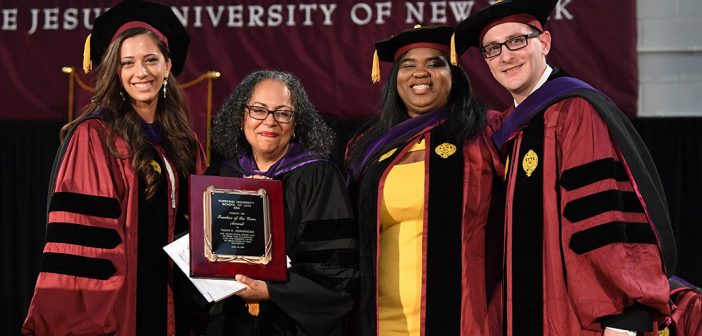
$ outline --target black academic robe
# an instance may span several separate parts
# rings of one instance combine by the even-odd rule
[[[352,306],[351,292],[356,285],[358,275],[357,264],[357,229],[343,179],[336,167],[328,160],[317,160],[275,177],[283,182],[286,253],[290,259],[287,282],[266,281],[271,300],[260,302],[260,314],[256,317],[250,315],[243,301],[236,296],[225,299],[221,305],[222,310],[222,335],[343,335],[347,327],[347,316]],[[207,175],[232,176],[239,177],[245,174],[235,159],[212,165],[207,171]]]

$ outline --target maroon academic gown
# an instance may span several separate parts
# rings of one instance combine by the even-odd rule
[[[482,134],[460,145],[447,139],[442,120],[380,147],[361,168],[350,193],[357,203],[359,226],[361,284],[360,297],[360,335],[377,336],[378,267],[380,230],[380,208],[386,175],[419,139],[425,138],[425,212],[422,249],[422,262],[421,327],[422,335],[500,335],[499,306],[491,306],[491,302],[499,304],[499,299],[492,300],[494,295],[501,295],[497,288],[500,256],[499,248],[500,232],[487,233],[489,228],[500,231],[502,213],[490,207],[502,203],[501,199],[493,193],[501,178],[496,175],[504,170],[490,136],[498,124],[499,112],[488,117],[489,125]],[[492,227],[488,225],[489,218],[493,218]]]
[[[103,139],[107,130],[103,120],[92,117],[78,124],[69,136],[57,155],[51,180],[50,192],[51,202],[48,211],[47,239],[43,253],[42,268],[37,280],[33,297],[22,330],[22,334],[47,335],[136,335],[138,227],[139,179],[129,159],[118,159],[112,155]],[[179,204],[178,180],[168,183],[169,204],[167,229],[168,241],[173,241],[176,214]],[[175,333],[175,328],[172,283],[168,284],[166,299],[167,325],[164,329],[171,335]],[[127,145],[121,137],[115,137],[114,145],[119,153],[127,153]],[[201,149],[197,157],[196,172],[203,173],[206,162]],[[154,145],[162,163],[166,156],[162,146]],[[166,167],[160,164],[161,174],[168,174]],[[169,261],[168,270],[172,275],[173,263]],[[172,175],[178,179],[178,172]]]
[[[671,323],[668,327],[671,336],[697,336],[702,335],[702,289],[698,288],[682,279],[675,276],[670,279],[671,291],[671,300],[675,305],[671,317]]]
[[[659,249],[655,242],[645,207],[618,150],[610,135],[607,125],[589,102],[580,97],[570,97],[553,104],[511,135],[511,140],[501,148],[508,156],[506,199],[506,245],[505,249],[506,319],[507,335],[602,335],[601,318],[620,314],[634,304],[646,306],[663,315],[669,315],[669,289]],[[511,108],[504,112],[506,118],[511,114]]]
[[[672,324],[669,328],[674,328],[675,332],[674,336],[697,336],[702,335],[702,294],[691,289],[681,289],[674,292],[676,309],[672,313]]]

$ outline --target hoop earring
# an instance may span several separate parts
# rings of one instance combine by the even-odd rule
[[[167,78],[168,77],[164,78],[163,87],[163,97],[165,100],[166,96],[167,87],[168,81],[167,83]]]
[[[295,136],[295,132],[294,129],[292,135],[291,140],[294,139],[295,139],[296,135]]]

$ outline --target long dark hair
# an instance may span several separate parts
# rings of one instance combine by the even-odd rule
[[[108,126],[108,130],[104,139],[111,154],[120,159],[131,158],[132,165],[137,172],[146,182],[145,193],[147,200],[154,195],[158,186],[159,176],[148,163],[156,158],[143,132],[141,119],[134,109],[127,94],[123,89],[119,75],[120,64],[120,51],[123,41],[134,36],[144,34],[152,38],[167,60],[170,54],[167,45],[150,30],[142,28],[131,28],[119,35],[109,46],[100,64],[97,68],[96,88],[90,104],[83,109],[81,116],[88,115],[99,111]],[[155,120],[159,123],[162,131],[161,143],[175,169],[182,174],[187,175],[195,171],[195,165],[199,144],[191,127],[186,101],[182,90],[177,83],[173,74],[169,73],[166,98],[159,94]],[[128,153],[120,153],[115,146],[114,135],[121,137],[128,144]],[[81,118],[77,118],[63,127],[61,133],[62,140],[68,130]]]
[[[333,131],[322,118],[314,107],[299,80],[292,74],[285,72],[269,70],[262,70],[247,74],[224,103],[213,122],[212,131],[213,148],[225,159],[238,158],[249,152],[251,148],[244,135],[242,127],[246,104],[250,99],[256,85],[265,80],[271,79],[284,83],[292,95],[292,102],[295,113],[294,119],[295,125],[294,131],[295,137],[291,142],[297,142],[306,150],[328,157],[333,148],[335,135]]]
[[[445,107],[448,115],[446,123],[450,138],[457,142],[462,142],[476,136],[485,124],[486,114],[484,106],[473,94],[468,76],[461,67],[449,64],[451,72],[452,87]],[[365,124],[350,145],[350,155],[348,164],[360,160],[364,149],[370,142],[387,131],[394,126],[408,119],[407,109],[397,90],[397,77],[400,63],[396,62],[393,66],[388,79],[383,88],[380,104],[380,114]],[[448,60],[448,55],[443,56]]]

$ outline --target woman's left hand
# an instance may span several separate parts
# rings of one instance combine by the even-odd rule
[[[240,297],[244,300],[248,302],[257,301],[264,301],[270,299],[266,282],[250,278],[240,274],[235,276],[235,280],[236,280],[247,286],[247,288],[235,294]]]

